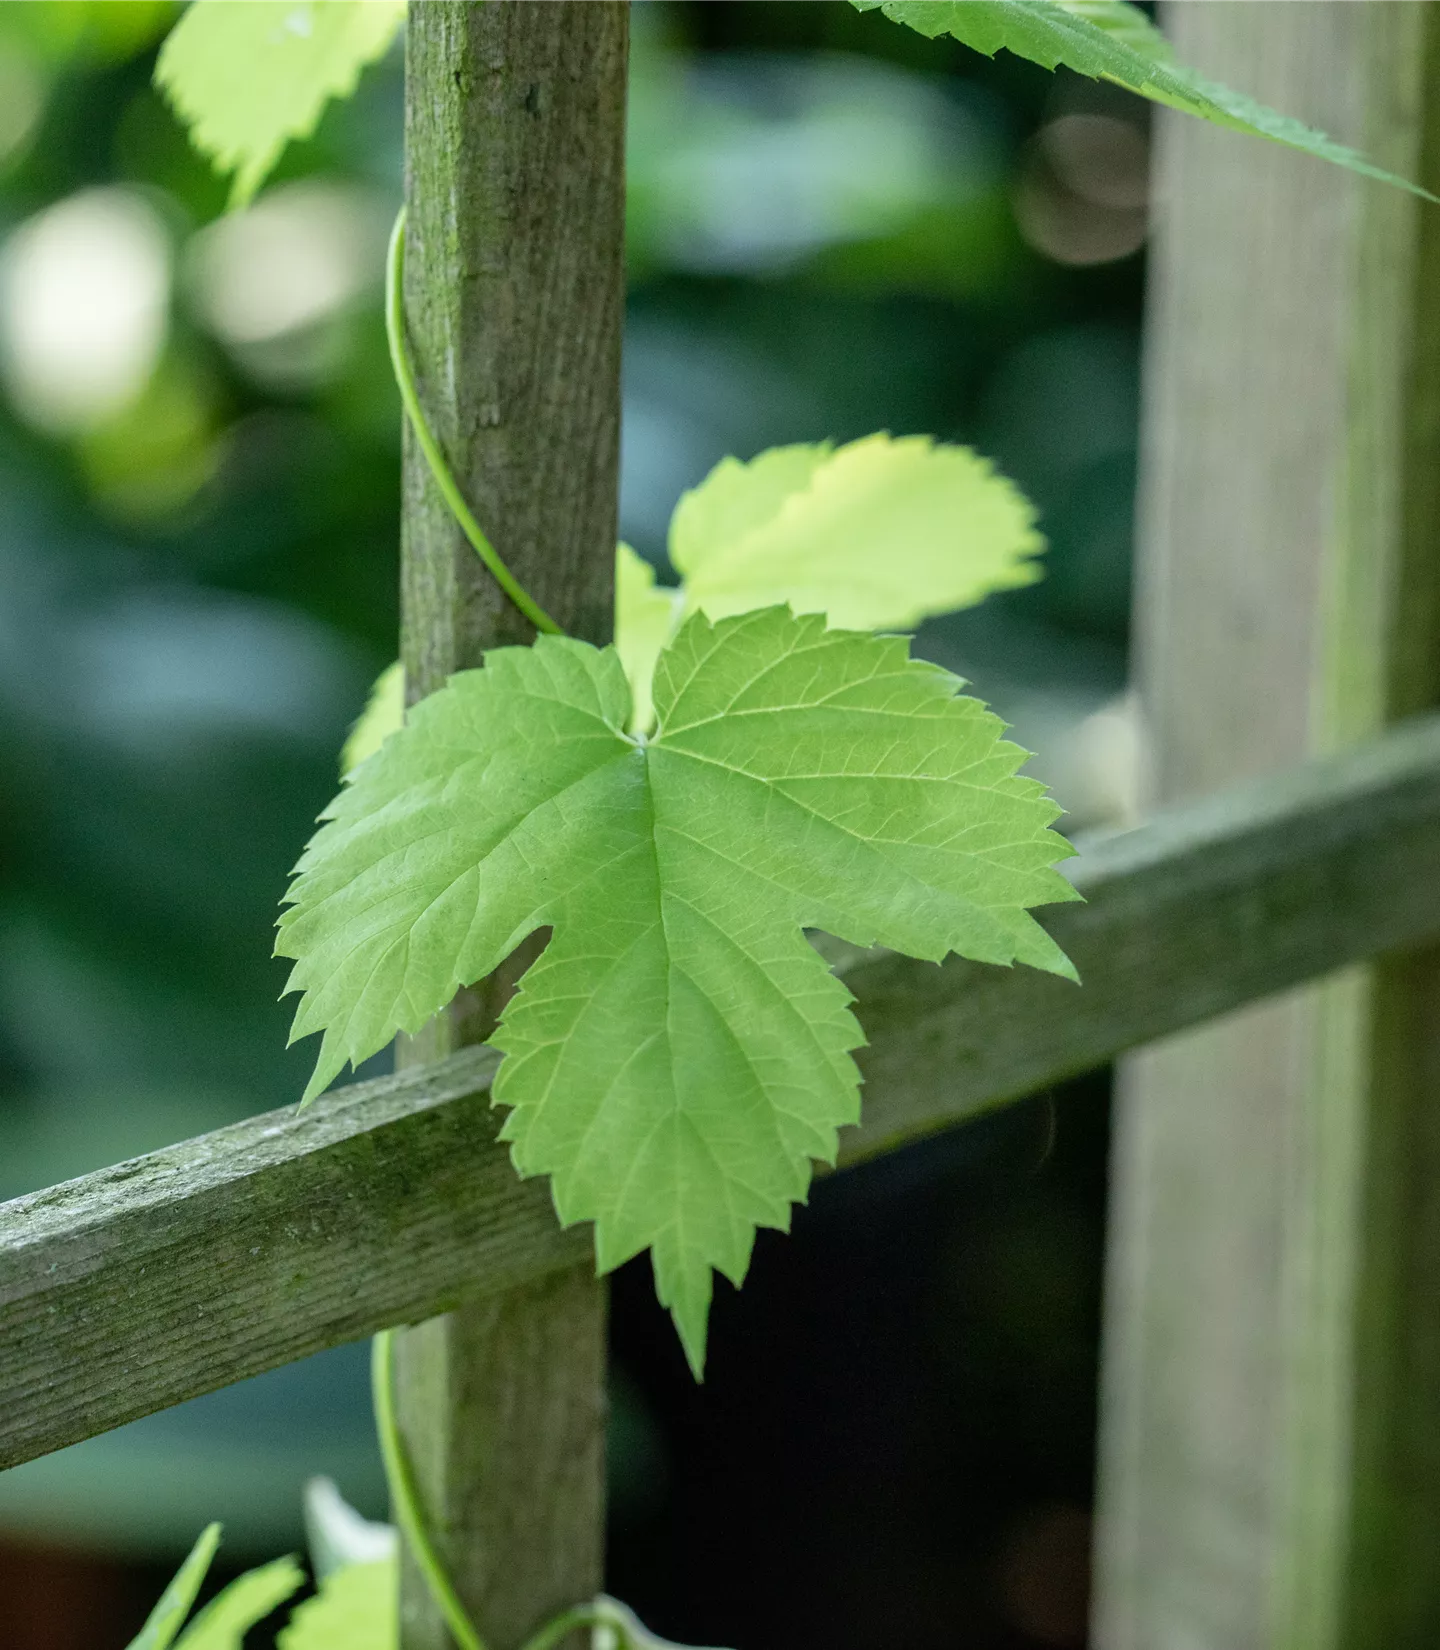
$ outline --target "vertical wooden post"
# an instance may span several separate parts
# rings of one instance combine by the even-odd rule
[[[425,0],[408,14],[406,95],[407,211],[406,309],[412,350],[431,419],[480,522],[521,582],[569,633],[599,643],[611,638],[619,423],[619,369],[623,310],[624,136],[628,11],[622,0]],[[598,1592],[602,1577],[605,1312],[603,1289],[590,1269],[405,1331],[395,1356],[401,1427],[447,1565],[490,1650],[513,1650],[549,1617]],[[403,539],[403,654],[411,702],[497,644],[529,642],[532,633],[457,531],[412,442],[406,443]],[[434,1057],[489,1033],[507,984],[500,979],[463,995],[448,1014],[401,1054],[408,1061]],[[442,1650],[450,1641],[417,1575],[407,1568],[401,1584],[404,1650]]]
[[[1104,1372],[1096,1633],[1099,1650],[1352,1650],[1440,1642],[1440,1293],[1440,959],[1427,954],[1382,962],[1172,1041],[1125,1063],[1118,1096]],[[1156,796],[1171,801],[1372,733],[1387,721],[1440,701],[1440,208],[1260,145],[1162,116],[1158,189],[1161,220],[1152,273],[1137,641]],[[1440,174],[1440,17],[1432,4],[1247,3],[1169,4],[1164,18],[1186,60],[1362,147],[1386,166],[1434,185]]]

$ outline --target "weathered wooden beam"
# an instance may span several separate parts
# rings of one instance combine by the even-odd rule
[[[496,1056],[472,1047],[428,1069],[334,1090],[303,1113],[284,1109],[0,1206],[0,1466],[8,1466],[335,1344],[567,1272],[591,1254],[587,1229],[558,1230],[544,1182],[516,1180],[487,1101]],[[1123,1051],[1359,959],[1440,935],[1440,716],[1405,726],[1372,745],[1084,845],[1073,874],[1088,903],[1054,908],[1046,923],[1080,966],[1083,988],[1024,969],[1004,972],[957,961],[938,967],[882,953],[848,952],[838,959],[867,1030],[865,1121],[842,1137],[841,1166],[864,1160],[1109,1060]]]
[[[1440,951],[1354,971],[1126,1060],[1117,1076],[1110,1195],[1093,1638],[1098,1650],[1370,1650],[1440,1642],[1440,1455],[1433,1418],[1440,1405],[1440,1216],[1436,1076],[1440,1061]],[[1440,215],[1428,202],[1165,113],[1158,120],[1157,224],[1150,260],[1134,653],[1155,803],[1172,804],[1376,735],[1388,724],[1440,704]],[[1434,188],[1440,173],[1440,8],[1433,4],[1218,3],[1161,6],[1181,57]]]
[[[406,95],[407,317],[424,395],[465,497],[520,583],[568,634],[602,645],[613,633],[624,292],[624,168],[629,9],[623,0],[429,0],[408,10]],[[599,1592],[603,1580],[606,1292],[582,1249],[569,1248],[570,1265],[408,1329],[395,1338],[396,1417],[441,1556],[475,1628],[491,1650],[519,1650],[549,1620]],[[499,645],[530,642],[534,630],[466,543],[412,439],[405,452],[401,637],[408,696],[413,703]],[[487,1038],[518,970],[514,963],[459,997],[416,1039],[401,1039],[396,1067],[417,1067]],[[401,1580],[401,1650],[448,1650],[453,1638],[423,1576],[405,1552]]]

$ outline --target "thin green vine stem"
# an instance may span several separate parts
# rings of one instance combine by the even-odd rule
[[[585,1627],[597,1627],[603,1624],[619,1627],[612,1615],[599,1604],[582,1604],[568,1610],[545,1625],[523,1646],[523,1650],[555,1650],[572,1632]],[[628,1639],[621,1628],[621,1645],[628,1645]]]
[[[385,314],[390,357],[401,400],[424,457],[454,517],[477,554],[518,610],[542,633],[564,635],[562,627],[521,586],[485,535],[464,497],[425,415],[406,346],[403,307],[405,210],[402,205],[391,233],[387,263]]]
[[[399,1430],[394,1401],[393,1331],[385,1330],[375,1336],[372,1343],[372,1395],[377,1432],[393,1510],[400,1529],[455,1642],[463,1650],[487,1650],[484,1643],[465,1610],[426,1529],[422,1508]]]

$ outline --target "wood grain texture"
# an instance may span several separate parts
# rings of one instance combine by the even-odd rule
[[[573,1274],[591,1255],[586,1229],[559,1232],[544,1182],[517,1182],[485,1099],[497,1057],[471,1047],[426,1070],[333,1090],[302,1114],[288,1108],[0,1206],[0,1466],[16,1463],[333,1344]],[[1073,874],[1088,903],[1056,907],[1046,922],[1081,967],[1083,988],[1023,969],[997,970],[954,961],[939,968],[882,953],[846,952],[838,959],[870,1039],[863,1124],[842,1134],[841,1165],[859,1162],[1112,1058],[1120,1052],[1385,948],[1410,946],[1440,932],[1440,718],[1425,718],[1359,750],[1167,815],[1137,830],[1084,843]],[[492,1309],[475,1305],[459,1317],[480,1322]]]
[[[407,215],[406,314],[416,372],[433,427],[480,523],[511,570],[566,632],[601,645],[612,637],[620,414],[619,379],[623,313],[624,133],[628,11],[618,0],[425,0],[407,25]],[[456,669],[474,666],[484,648],[531,641],[533,633],[465,542],[407,431],[403,533],[403,653],[410,700],[434,690]]]
[[[405,1332],[406,1364],[398,1391],[414,1417],[407,1431],[410,1454],[419,1481],[450,1545],[452,1573],[463,1577],[471,1619],[483,1624],[487,1644],[519,1645],[544,1621],[602,1590],[606,1336],[605,1296],[588,1253],[582,1262],[551,1270]],[[404,1643],[448,1642],[414,1600],[429,1601],[415,1592],[401,1601]]]
[[[497,1288],[585,1259],[584,1233],[559,1234],[544,1186],[519,1182],[494,1138],[498,1122],[487,1103],[496,1056],[478,1048],[430,1071],[357,1084],[322,1097],[302,1113],[290,1107],[12,1202],[0,1211],[0,1337],[5,1382],[15,1381],[1,1458],[6,1465],[190,1396],[463,1300],[476,1282]]]
[[[407,319],[423,395],[454,472],[486,533],[521,583],[567,633],[601,644],[612,637],[624,284],[624,140],[629,8],[615,0],[429,0],[408,14],[406,91]],[[587,1255],[560,1277],[546,1276],[397,1336],[395,1363],[398,1419],[446,1566],[490,1650],[514,1650],[555,1614],[598,1593],[603,1579],[605,1292]],[[530,642],[533,633],[461,536],[407,431],[402,558],[402,652],[411,702],[499,645]],[[400,1066],[429,1060],[485,1038],[538,940],[399,1050]],[[445,1650],[451,1639],[420,1575],[406,1557],[401,1607],[403,1650]]]
[[[1424,1024],[1440,1024],[1432,960],[1412,956],[1264,1006],[1127,1062],[1118,1087],[1104,1368],[1095,1640],[1102,1650],[1373,1647],[1440,1639],[1440,1462],[1414,1417],[1440,1404],[1432,1300],[1440,1253],[1433,1186],[1439,1176]],[[1397,191],[1184,120],[1159,120],[1158,235],[1152,256],[1136,642],[1157,801],[1175,801],[1374,735],[1392,719],[1436,703],[1438,466],[1435,210]],[[1429,4],[1235,4],[1171,5],[1164,14],[1184,59],[1356,144],[1396,171],[1434,181],[1436,12]]]

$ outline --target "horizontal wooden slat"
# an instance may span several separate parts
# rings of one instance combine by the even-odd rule
[[[1071,876],[1088,903],[1055,908],[1044,923],[1077,964],[1083,987],[1029,970],[1002,971],[954,960],[938,968],[889,955],[840,963],[873,1043],[861,1060],[867,1082],[864,1119],[842,1148],[844,1162],[856,1161],[1098,1066],[1131,1049],[1366,957],[1414,945],[1440,932],[1440,715],[1403,725],[1372,744],[1163,814],[1134,831],[1079,841]]]
[[[304,1113],[280,1111],[0,1206],[0,1466],[12,1465],[174,1403],[391,1324],[431,1317],[464,1299],[558,1271],[587,1252],[586,1230],[558,1231],[544,1183],[516,1181],[486,1101],[496,1056],[478,1048],[424,1071],[335,1090]],[[1081,969],[1083,988],[1023,969],[1003,972],[957,961],[938,967],[884,953],[836,952],[867,1032],[865,1121],[842,1139],[843,1167],[1100,1064],[1131,1048],[1355,960],[1440,934],[1440,718],[1425,718],[1362,750],[1084,844],[1073,874],[1088,903],[1054,908],[1046,923]]]

